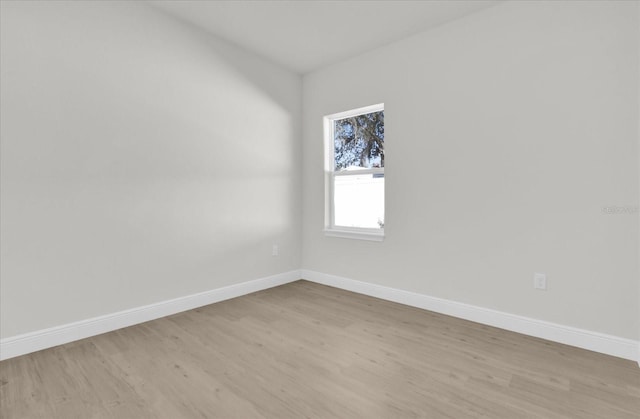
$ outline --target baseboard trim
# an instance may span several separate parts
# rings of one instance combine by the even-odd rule
[[[309,270],[301,269],[301,277],[310,281],[358,293],[432,311],[483,324],[597,352],[635,361],[640,365],[640,342],[624,338],[553,323],[449,300],[416,293]]]
[[[302,278],[314,282],[456,317],[597,352],[635,361],[640,365],[640,342],[628,339],[535,319],[453,301],[310,270],[302,269],[287,272],[165,301],[37,331],[0,340],[0,360],[8,359],[152,320],[292,282]]]
[[[222,301],[292,282],[301,278],[299,269],[199,293],[173,299],[97,317],[7,338],[0,340],[0,360],[4,360],[115,330],[189,310]]]

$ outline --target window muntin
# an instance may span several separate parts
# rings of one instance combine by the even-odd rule
[[[350,233],[341,237],[362,238],[378,240],[384,236],[384,162],[384,105],[379,104],[325,117],[325,164],[327,185],[326,226],[327,234],[343,231]]]

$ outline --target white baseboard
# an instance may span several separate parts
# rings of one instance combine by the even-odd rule
[[[0,340],[0,360],[7,359],[152,320],[292,282],[302,278],[314,282],[456,317],[524,334],[631,360],[635,360],[640,364],[640,342],[619,337],[557,324],[444,299],[304,269],[296,270],[161,302],[29,333]]]
[[[640,342],[633,340],[539,320],[458,302],[369,283],[309,270],[301,269],[301,277],[310,281],[370,296],[432,311],[503,329],[573,346],[622,358],[636,361],[640,364]]]
[[[177,298],[97,317],[16,336],[0,340],[0,360],[7,359],[115,330],[218,302],[295,281],[301,279],[299,269],[288,272],[266,277],[195,294]]]

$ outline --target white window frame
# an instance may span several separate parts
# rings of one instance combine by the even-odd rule
[[[325,179],[325,225],[324,232],[326,236],[365,240],[376,241],[382,241],[384,238],[384,228],[345,227],[345,226],[335,226],[334,187],[334,180],[336,176],[349,176],[365,174],[384,174],[384,167],[380,168],[365,169],[348,172],[335,172],[334,149],[334,131],[335,125],[333,121],[360,115],[377,112],[384,111],[384,103],[372,105],[334,114],[324,116],[323,120],[324,130],[324,153],[325,159],[324,163]],[[386,178],[385,180],[385,202],[386,200]]]

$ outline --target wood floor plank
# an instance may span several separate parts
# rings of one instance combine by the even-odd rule
[[[632,362],[305,281],[300,281],[5,361],[0,362],[0,417],[7,418],[336,418],[478,418],[640,418],[640,368]]]

